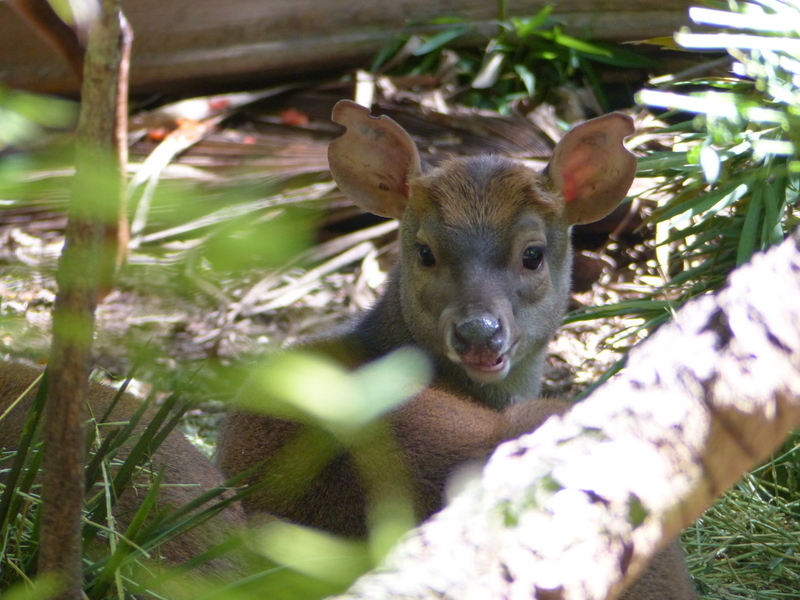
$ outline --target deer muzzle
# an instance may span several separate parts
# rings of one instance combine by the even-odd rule
[[[453,322],[449,329],[446,341],[448,359],[461,364],[471,379],[480,383],[490,383],[502,380],[508,374],[511,364],[509,353],[510,348],[508,330],[503,324],[501,320],[489,314]]]

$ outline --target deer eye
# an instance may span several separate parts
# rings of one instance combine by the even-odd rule
[[[532,270],[538,270],[543,264],[545,256],[545,251],[543,247],[537,246],[530,246],[523,251],[522,262],[525,269]]]
[[[418,244],[418,255],[420,264],[424,267],[432,267],[436,262],[432,249],[428,245],[422,244]]]

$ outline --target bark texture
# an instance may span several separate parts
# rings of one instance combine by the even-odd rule
[[[360,579],[341,599],[428,598],[535,598],[541,600],[615,599],[660,548],[701,514],[708,505],[742,475],[773,452],[800,420],[800,236],[795,236],[732,274],[727,285],[717,295],[700,298],[681,309],[673,321],[632,352],[625,372],[562,417],[553,418],[533,434],[499,447],[480,479],[435,518],[413,532],[380,569]]]

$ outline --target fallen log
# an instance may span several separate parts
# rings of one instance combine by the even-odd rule
[[[489,35],[495,27],[497,3],[480,0],[451,0],[443,3],[424,0],[396,0],[390,3],[355,0],[234,0],[225,3],[211,0],[125,0],[122,5],[135,33],[131,69],[131,92],[136,95],[158,92],[198,92],[208,87],[261,86],[280,80],[328,77],[355,67],[368,67],[372,58],[393,37],[405,31],[422,31],[433,18],[456,16],[482,25]],[[566,32],[586,39],[622,41],[669,35],[687,22],[686,10],[691,0],[609,0],[600,4],[586,0],[560,0],[556,5],[554,17],[565,24]],[[0,2],[0,80],[7,86],[41,92],[77,95],[79,87],[67,64],[14,13],[6,2]],[[533,15],[543,7],[539,2],[507,0],[509,16]]]

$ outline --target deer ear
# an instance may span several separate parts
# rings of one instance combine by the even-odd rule
[[[330,143],[328,150],[329,165],[334,179],[341,190],[356,204],[363,209],[376,215],[400,219],[404,211],[409,197],[409,181],[421,173],[419,154],[414,143],[405,130],[387,116],[371,117],[368,109],[350,101],[342,100],[335,105],[332,114],[333,121],[346,127],[345,133]]]
[[[623,146],[624,138],[634,133],[633,121],[629,116],[621,113],[612,113],[583,123],[568,132],[555,148],[547,172],[562,194],[565,202],[565,213],[570,224],[590,223],[599,220],[614,210],[626,195],[635,176],[637,161],[635,156]]]

